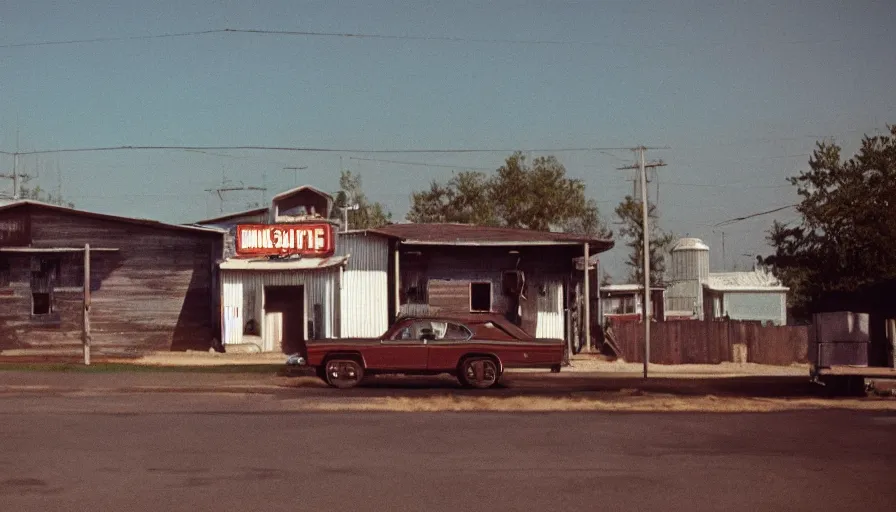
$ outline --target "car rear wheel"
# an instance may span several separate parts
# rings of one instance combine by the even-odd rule
[[[498,366],[492,358],[486,357],[471,357],[466,359],[462,362],[458,378],[461,383],[466,386],[478,389],[485,389],[494,386],[498,381],[500,377]]]
[[[350,359],[339,359],[328,360],[325,365],[325,381],[331,386],[341,389],[346,389],[351,388],[360,383],[363,378],[364,372],[363,368],[357,361]]]

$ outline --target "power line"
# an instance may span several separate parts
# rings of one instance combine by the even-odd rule
[[[184,32],[180,33],[170,33],[154,35],[134,36],[106,37],[83,39],[62,40],[34,42],[1,44],[0,48],[15,48],[44,46],[97,43],[126,41],[131,40],[140,40],[187,37],[193,37],[218,33],[226,32],[226,29],[215,29],[213,30]]]
[[[561,46],[624,47],[641,48],[644,46],[614,42],[536,39],[469,38],[467,37],[412,35],[338,32],[225,28],[151,35],[105,37],[1,44],[0,48],[17,48],[115,42],[172,38],[197,37],[218,34],[245,34],[271,36],[287,36],[341,38],[420,41],[432,41],[460,43],[510,44]],[[805,44],[821,44],[843,42],[845,38],[828,39],[776,41],[760,40],[756,44],[784,45]],[[656,48],[666,48],[680,46],[715,46],[732,43],[731,41],[717,42],[709,42],[703,41],[698,44],[683,42],[665,42],[649,46]]]
[[[753,218],[773,213],[798,206],[798,204],[793,204],[769,210],[748,215],[731,219],[714,224],[714,227],[720,227],[729,225],[734,223]]]
[[[66,153],[99,152],[145,150],[213,151],[220,150],[245,150],[295,152],[345,153],[358,154],[377,154],[458,153],[512,153],[518,151],[526,151],[552,153],[567,152],[597,152],[611,150],[622,150],[631,148],[583,147],[559,148],[533,148],[527,149],[513,148],[509,149],[463,148],[433,149],[372,149],[297,147],[252,145],[236,146],[151,146],[125,145],[123,146],[68,148],[35,150],[16,152],[0,151],[0,153],[10,155],[32,155]],[[652,147],[644,149],[669,149],[669,147]]]
[[[663,181],[662,184],[667,185],[693,187],[720,188],[731,187],[737,187],[751,189],[765,189],[788,188],[792,185],[755,185],[735,183],[725,184],[709,184],[693,183],[671,182]]]
[[[465,169],[485,171],[491,171],[495,169],[480,167],[475,167],[462,165],[435,164],[431,163],[415,162],[388,160],[367,158],[350,157],[350,160],[375,162],[390,163],[404,165],[412,165],[430,167],[448,168],[457,169]]]

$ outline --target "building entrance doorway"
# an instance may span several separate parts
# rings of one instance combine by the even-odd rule
[[[265,298],[265,309],[266,317],[273,317],[274,321],[272,326],[273,336],[268,335],[264,336],[275,346],[264,348],[276,351],[278,347],[286,354],[300,353],[305,357],[306,351],[304,288],[300,286],[269,286],[264,288]],[[276,346],[279,337],[280,347]]]

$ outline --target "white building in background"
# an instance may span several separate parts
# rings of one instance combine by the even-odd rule
[[[703,320],[727,318],[736,320],[769,322],[778,325],[786,325],[786,299],[789,289],[765,269],[758,266],[751,271],[714,273],[709,271],[709,259],[710,249],[702,240],[695,238],[682,238],[672,246],[666,294],[666,315],[670,318],[689,318]]]
[[[704,316],[703,297],[703,285],[709,279],[709,247],[698,238],[682,238],[675,243],[671,250],[670,265],[666,293],[666,312],[668,316],[681,318],[694,317],[702,320]]]
[[[782,285],[777,278],[762,268],[757,268],[752,271],[742,272],[710,273],[709,278],[703,285],[704,291],[705,316],[710,319],[728,318],[734,320],[771,322],[776,325],[785,325],[787,321],[786,309],[788,288]]]

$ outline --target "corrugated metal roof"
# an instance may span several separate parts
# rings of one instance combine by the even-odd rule
[[[98,219],[154,227],[161,229],[197,232],[222,235],[225,232],[221,229],[201,226],[170,224],[148,219],[125,217],[98,213],[75,209],[32,200],[19,200],[4,204],[0,204],[0,211],[4,211],[27,206],[31,206],[72,215],[88,217]]]
[[[755,271],[743,272],[710,273],[704,286],[712,290],[721,291],[784,291],[789,290],[775,276],[770,273],[760,270],[753,270]]]
[[[610,284],[601,286],[600,289],[603,292],[634,292],[638,291],[643,290],[643,285],[637,284]],[[651,286],[651,290],[665,290],[665,288],[656,286]]]
[[[614,246],[614,242],[575,234],[510,228],[448,223],[423,223],[421,224],[393,224],[370,230],[372,232],[400,239],[406,244],[439,245],[499,246],[504,245],[577,245],[587,243],[591,244],[593,253],[607,251]]]
[[[212,224],[231,219],[236,217],[256,215],[269,212],[267,207],[258,208],[236,212],[208,219],[198,221],[196,224]]]
[[[279,260],[261,259],[240,259],[234,258],[226,260],[220,263],[220,269],[226,270],[313,270],[331,267],[345,264],[348,260],[349,256],[336,256],[325,258],[308,258]]]

